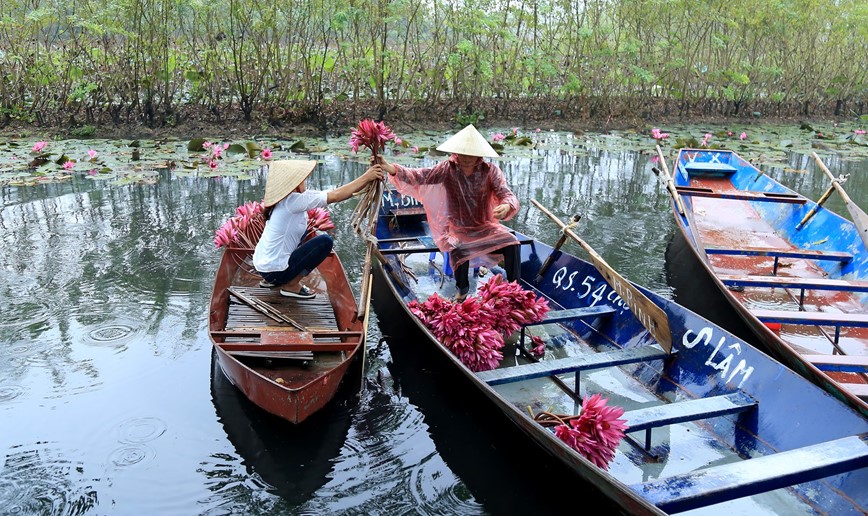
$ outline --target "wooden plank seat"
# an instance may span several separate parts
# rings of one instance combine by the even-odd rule
[[[426,235],[414,237],[405,237],[397,239],[384,239],[377,242],[381,243],[404,242],[416,242],[422,245],[417,245],[409,247],[380,248],[380,252],[384,255],[411,254],[433,252],[440,252],[439,248],[435,245],[433,238]],[[526,245],[534,243],[533,239],[528,238],[518,239],[519,245]]]
[[[729,175],[734,173],[738,170],[729,164],[718,162],[698,162],[694,161],[683,164],[679,163],[679,166],[683,168],[685,172],[691,175],[718,174]]]
[[[822,290],[852,292],[868,292],[868,281],[821,278],[805,278],[778,276],[746,276],[718,275],[718,277],[726,286],[786,288],[800,290],[800,307],[804,304],[805,290]]]
[[[843,372],[868,373],[868,356],[862,355],[842,355],[838,354],[832,355],[825,355],[807,354],[802,356],[803,359],[824,371]]]
[[[868,434],[861,434],[733,463],[703,469],[692,472],[631,485],[632,489],[667,513],[674,513],[692,510],[731,500],[750,496],[859,469],[868,466]]]
[[[623,417],[629,426],[627,433],[645,430],[645,450],[651,450],[651,430],[658,427],[685,422],[739,413],[755,408],[758,404],[752,397],[740,392],[705,398],[676,402],[624,412]]]
[[[423,206],[419,205],[420,206],[415,206],[400,208],[393,208],[389,210],[388,214],[399,217],[414,216],[420,216],[425,215],[425,211]]]
[[[860,383],[838,383],[842,388],[863,399],[868,399],[868,384]]]
[[[849,253],[832,251],[797,249],[784,249],[753,247],[727,248],[716,247],[705,247],[706,254],[721,254],[736,255],[759,256],[799,258],[822,260],[827,260],[847,262],[853,259],[853,255]]]
[[[510,383],[574,372],[576,377],[575,393],[579,394],[580,382],[580,372],[585,371],[606,368],[667,358],[674,356],[675,352],[668,354],[660,346],[655,345],[618,349],[616,350],[542,361],[480,372],[476,373],[477,378],[493,386]]]
[[[736,200],[773,202],[783,203],[804,204],[808,201],[806,198],[798,194],[775,192],[733,191],[722,192],[703,187],[676,186],[676,190],[680,195],[713,198]]]
[[[757,309],[750,312],[762,322],[824,326],[835,326],[834,344],[838,344],[841,327],[855,327],[864,328],[868,327],[868,313],[838,313],[771,310]]]
[[[585,307],[571,309],[553,310],[548,311],[542,320],[522,325],[521,330],[520,345],[523,349],[526,335],[526,329],[530,326],[546,324],[551,324],[600,317],[612,314],[616,311],[612,306],[600,305],[599,306]]]

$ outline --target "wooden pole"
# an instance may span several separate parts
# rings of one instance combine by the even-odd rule
[[[553,214],[534,199],[531,199],[533,204],[562,228],[565,234],[573,239],[590,255],[591,261],[604,278],[628,306],[639,321],[652,335],[667,353],[671,352],[672,338],[667,315],[664,311],[619,274],[589,245],[577,235]]]
[[[560,250],[560,249],[566,241],[568,235],[563,234],[557,242],[551,254],[546,259],[539,270],[535,278],[535,283],[541,282],[542,277],[551,265],[555,257],[555,253]],[[576,214],[570,220],[570,226],[574,226],[580,219],[582,215]]]
[[[812,155],[821,169],[832,181],[832,185],[837,191],[844,201],[847,209],[850,214],[862,240],[864,245],[868,250],[868,215],[857,206],[850,198],[837,179],[832,174],[816,153],[812,151]]]
[[[667,165],[665,158],[659,145],[657,145],[656,149],[663,171],[664,175],[663,179],[669,192],[675,203],[677,210],[681,215],[685,215],[686,211],[679,193],[677,191]],[[659,171],[658,169],[654,169],[655,171]]]
[[[797,224],[796,229],[800,229],[818,210],[822,205],[831,195],[835,191],[834,185],[831,185],[825,192],[817,202],[817,203],[801,221]]]

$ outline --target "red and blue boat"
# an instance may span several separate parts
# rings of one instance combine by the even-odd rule
[[[868,288],[868,216],[850,200],[842,186],[842,180],[833,176],[815,153],[816,164],[832,179],[825,194],[815,202],[783,185],[734,152],[725,150],[681,149],[672,172],[664,165],[661,175],[666,183],[677,225],[696,257],[727,300],[769,353],[796,371],[868,417]],[[837,189],[852,219],[845,218],[822,205]]]

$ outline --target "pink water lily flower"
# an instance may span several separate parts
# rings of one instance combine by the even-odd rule
[[[418,153],[419,151],[419,150],[418,146],[413,146],[411,149],[412,152],[414,153]]]
[[[89,158],[92,162],[94,160],[97,154],[97,151],[91,149],[87,151]]]
[[[67,160],[69,161],[64,162],[62,166],[63,166],[63,169],[68,170],[70,170],[74,169],[75,165],[75,162],[71,161]]]
[[[746,132],[742,132],[739,137],[741,141],[742,140],[744,140],[748,137],[747,136]]]
[[[376,122],[371,119],[366,119],[359,122],[358,126],[351,131],[350,146],[353,152],[357,152],[360,146],[366,147],[371,151],[374,156],[378,156],[381,151],[385,148],[385,143],[389,141],[394,140],[396,136],[389,127],[382,122]]]
[[[261,154],[262,158],[266,160],[270,160],[272,157],[272,152],[270,149],[266,148],[262,150]]]
[[[857,135],[862,135],[866,134],[866,130],[858,129],[853,132]]]
[[[620,407],[607,407],[607,400],[597,393],[584,398],[579,418],[571,418],[567,424],[561,424],[554,428],[555,435],[597,466],[605,470],[614,457],[616,449],[628,428],[627,421],[619,419],[625,411]]]
[[[210,160],[208,166],[209,164],[209,168],[213,170],[217,168],[218,168],[218,163],[214,160]]]
[[[505,139],[505,135],[502,135],[504,134],[498,132],[493,135],[493,140],[494,142],[498,142],[503,140]]]
[[[31,151],[36,153],[40,152],[47,146],[48,142],[46,141],[39,141],[34,144]]]

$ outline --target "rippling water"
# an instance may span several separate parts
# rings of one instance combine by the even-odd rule
[[[594,491],[528,449],[516,429],[506,425],[423,349],[419,335],[399,322],[382,299],[377,299],[364,369],[348,379],[335,403],[298,428],[263,414],[240,396],[213,364],[206,323],[211,281],[220,255],[213,247],[213,233],[244,201],[261,199],[264,183],[260,172],[247,179],[189,177],[162,170],[156,183],[115,186],[82,180],[19,188],[4,186],[0,192],[0,434],[0,512],[12,514],[273,514],[278,513],[461,514],[575,511],[599,502]],[[534,197],[559,215],[583,214],[579,233],[623,275],[671,298],[678,295],[668,280],[679,266],[665,263],[669,243],[675,231],[666,194],[651,172],[649,154],[595,149],[579,155],[550,150],[501,163],[524,206],[511,226],[554,243],[558,229],[527,202]],[[338,248],[355,289],[360,284],[362,245],[347,228],[352,202],[332,206]],[[329,158],[312,179],[312,188],[329,189],[362,172],[360,164]],[[820,173],[779,177],[816,200],[827,184]],[[836,171],[865,171],[864,163],[828,163]],[[865,178],[854,179],[848,192],[859,202]],[[806,158],[793,156],[794,167]]]

